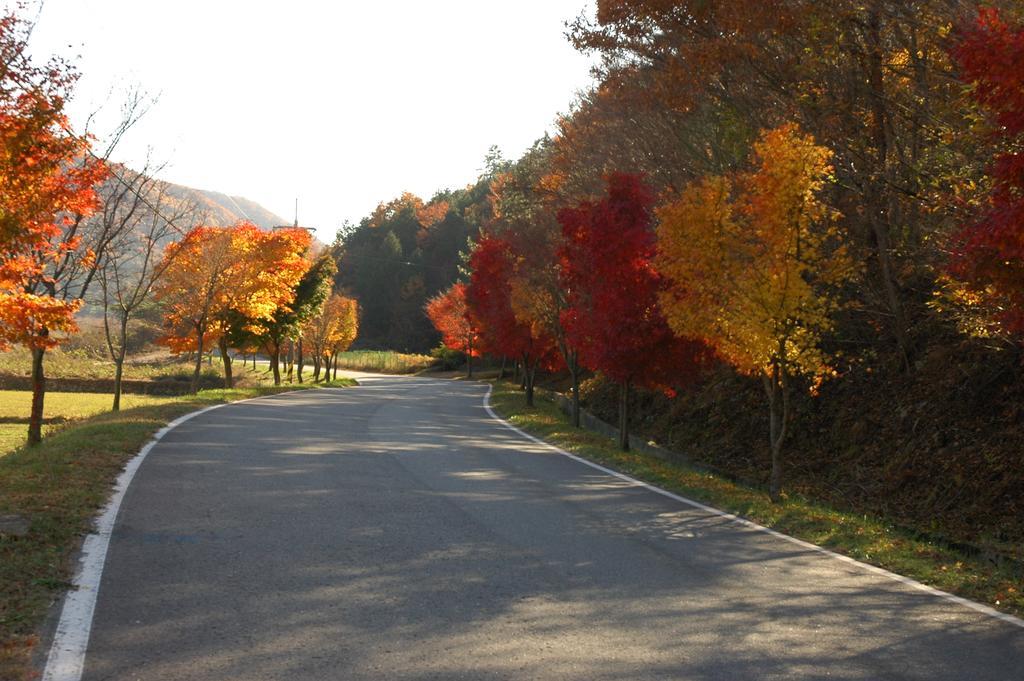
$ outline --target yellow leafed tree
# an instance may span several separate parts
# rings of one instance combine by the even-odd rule
[[[776,501],[781,493],[782,469],[781,453],[789,418],[789,393],[793,376],[808,376],[815,385],[834,372],[821,346],[822,337],[832,328],[832,315],[840,305],[836,288],[854,272],[836,225],[837,214],[820,197],[830,175],[832,153],[791,123],[763,132],[754,146],[752,170],[729,177],[709,176],[686,187],[676,199],[658,210],[659,271],[672,282],[660,300],[670,326],[680,335],[701,338],[739,371],[762,377],[770,408],[770,438],[772,461],[770,493]]]
[[[314,365],[314,381],[319,381],[321,369],[325,368],[325,380],[331,380],[330,371],[333,363],[335,375],[337,370],[336,363],[338,354],[345,351],[352,343],[358,334],[358,305],[356,300],[335,293],[324,303],[321,313],[307,322],[302,331],[304,343],[312,348]]]

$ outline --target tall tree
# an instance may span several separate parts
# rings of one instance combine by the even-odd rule
[[[572,419],[575,428],[580,426],[579,386],[582,370],[578,349],[570,341],[563,325],[561,314],[567,307],[568,293],[563,286],[557,254],[562,244],[562,232],[556,218],[559,202],[566,200],[564,172],[552,165],[553,147],[550,138],[544,137],[539,140],[517,161],[496,177],[491,186],[493,217],[486,229],[508,241],[514,256],[513,269],[510,279],[510,303],[516,319],[531,328],[534,336],[552,338],[571,377]]]
[[[70,134],[64,108],[77,75],[63,62],[56,61],[37,67],[27,56],[26,40],[31,27],[11,12],[0,18],[0,52],[3,56],[3,68],[0,72],[0,348],[14,342],[26,346],[32,354],[32,401],[27,441],[32,445],[40,441],[45,391],[44,358],[46,350],[59,344],[62,335],[78,330],[74,318],[82,300],[58,295],[59,282],[48,270],[74,252],[83,262],[93,262],[95,257],[74,231],[76,216],[89,216],[99,204],[93,187],[107,174],[104,164],[89,157],[90,141]]]
[[[600,371],[619,384],[619,445],[624,450],[629,450],[629,401],[631,387],[639,386],[669,391],[690,381],[708,357],[707,349],[702,343],[673,335],[657,304],[657,295],[664,282],[653,266],[655,243],[652,221],[653,194],[638,176],[618,173],[607,177],[607,195],[596,202],[585,201],[576,207],[562,210],[558,216],[565,240],[559,253],[565,290],[569,291],[568,308],[562,313],[564,327],[573,345],[579,348],[583,365]]]
[[[817,383],[833,373],[820,341],[832,329],[832,315],[839,306],[838,286],[855,273],[836,227],[837,214],[823,203],[821,195],[830,173],[831,153],[791,123],[763,133],[754,147],[754,169],[734,178],[713,175],[685,188],[678,198],[660,209],[658,268],[671,283],[659,296],[669,323],[677,333],[703,339],[724,359],[743,373],[761,377],[769,404],[771,465],[770,493],[773,500],[780,499],[783,471],[782,450],[788,431],[793,377],[806,376]]]

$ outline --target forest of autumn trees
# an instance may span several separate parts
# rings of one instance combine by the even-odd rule
[[[521,335],[540,348],[555,347],[578,387],[577,366],[620,386],[621,445],[627,446],[629,384],[701,401],[709,375],[743,392],[751,379],[763,396],[764,479],[775,499],[783,497],[786,441],[801,439],[802,413],[835,410],[827,398],[845,383],[876,386],[856,395],[871,412],[883,411],[888,386],[909,385],[939,357],[962,356],[968,384],[979,371],[989,391],[1020,384],[1024,254],[1024,11],[1018,3],[940,0],[848,2],[657,2],[653,0],[599,0],[596,20],[582,17],[569,27],[573,44],[598,59],[597,82],[557,124],[557,131],[490,176],[489,203],[465,256],[466,318],[485,352],[516,358],[513,339]],[[1016,488],[1015,464],[1004,456],[984,462],[1004,497]],[[953,472],[979,465],[978,457],[946,455],[934,467]],[[690,347],[678,363],[669,349],[653,349],[666,334]],[[445,332],[446,345],[463,350],[465,342]],[[495,306],[493,291],[513,301]],[[877,494],[847,487],[850,497]]]

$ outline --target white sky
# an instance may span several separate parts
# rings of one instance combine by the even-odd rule
[[[379,203],[407,190],[427,198],[440,188],[464,186],[476,179],[489,145],[497,144],[508,158],[515,158],[568,108],[577,92],[589,85],[590,58],[575,52],[564,36],[566,22],[584,11],[592,13],[592,0],[412,0],[271,2],[254,0],[45,0],[32,40],[31,51],[39,58],[54,54],[72,58],[82,74],[70,112],[79,129],[88,114],[104,104],[108,122],[118,111],[124,89],[135,83],[160,100],[122,144],[114,159],[137,165],[151,146],[155,158],[170,162],[162,177],[173,182],[247,197],[290,220],[297,195],[301,224],[317,226],[320,239],[330,241],[343,219],[357,221]]]

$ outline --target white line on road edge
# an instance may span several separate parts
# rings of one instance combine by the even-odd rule
[[[489,404],[493,386],[489,385],[484,398],[483,405],[488,414],[502,425],[529,440],[573,460],[617,478],[705,512],[728,520],[844,562],[913,588],[958,604],[1015,626],[1024,628],[1024,620],[997,610],[989,606],[966,599],[921,583],[915,580],[857,560],[763,526],[751,521],[686,498],[575,455],[530,434],[513,425],[495,413]]]
[[[79,569],[72,583],[72,590],[68,592],[47,659],[42,681],[78,681],[82,676],[95,605],[107,551],[117,515],[126,491],[138,469],[152,448],[170,431],[179,425],[197,416],[226,405],[217,404],[184,415],[172,421],[155,433],[153,437],[127,464],[117,480],[114,493],[95,524],[95,532],[85,538],[82,548]]]
[[[170,422],[154,434],[152,439],[130,460],[118,478],[111,498],[96,522],[94,533],[88,535],[83,542],[78,569],[64,603],[41,681],[79,681],[82,675],[96,601],[107,552],[115,522],[126,491],[138,469],[154,446],[170,431],[192,418],[219,408],[260,399],[275,398],[284,395],[302,394],[307,391],[294,391],[214,405],[186,414]]]

